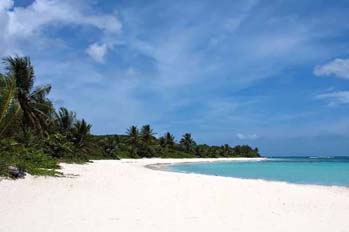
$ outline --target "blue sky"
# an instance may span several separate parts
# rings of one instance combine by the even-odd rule
[[[131,124],[140,125],[151,124],[159,135],[167,131],[173,132],[178,139],[184,132],[191,132],[198,142],[212,144],[248,144],[259,147],[264,155],[349,155],[349,23],[349,1],[289,1],[285,0],[273,1],[246,0],[236,1],[189,1],[35,0],[0,0],[0,57],[16,54],[30,55],[35,66],[38,84],[50,83],[54,86],[51,96],[57,106],[66,106],[73,110],[93,124],[93,132],[98,134],[124,133]]]

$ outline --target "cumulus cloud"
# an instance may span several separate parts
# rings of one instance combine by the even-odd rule
[[[105,44],[93,43],[87,48],[86,53],[93,59],[97,62],[102,63],[104,62],[104,59],[107,52],[108,46]]]
[[[256,139],[259,137],[255,134],[247,134],[237,133],[236,135],[238,139],[245,140],[251,140]]]
[[[0,43],[5,45],[0,47],[0,56],[10,55],[14,52],[19,53],[19,45],[24,40],[29,40],[36,36],[36,41],[44,39],[49,36],[45,34],[45,29],[51,27],[70,26],[91,27],[99,29],[101,32],[101,41],[105,35],[117,34],[121,32],[122,25],[116,15],[112,14],[102,14],[98,12],[89,11],[72,1],[66,0],[36,0],[31,4],[26,7],[16,7],[13,0],[1,0],[0,5],[0,27],[2,28],[2,32],[0,35]]]
[[[115,15],[103,14],[91,14],[80,9],[69,3],[69,1],[45,0],[36,0],[29,6],[25,8],[21,7],[15,7],[13,11],[7,11],[10,20],[9,27],[9,33],[15,34],[18,33],[26,35],[33,33],[37,30],[46,25],[53,24],[72,24],[89,26],[93,26],[107,32],[119,32],[121,29],[121,24]]]
[[[349,104],[349,91],[333,91],[335,92],[330,92],[317,95],[316,98],[316,99],[323,100],[327,101],[329,106],[333,106],[340,105]]]
[[[335,76],[339,78],[348,79],[349,79],[349,59],[336,59],[323,65],[320,65],[316,66],[314,70],[314,74],[318,76]]]

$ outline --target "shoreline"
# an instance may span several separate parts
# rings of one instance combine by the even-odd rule
[[[185,231],[196,231],[207,232],[215,230],[222,232],[239,231],[245,232],[256,231],[268,231],[272,232],[287,231],[315,231],[319,232],[338,231],[345,231],[349,226],[347,218],[349,214],[349,189],[334,187],[293,184],[260,180],[251,180],[226,177],[153,170],[144,166],[152,164],[176,163],[189,161],[185,159],[140,159],[138,160],[98,160],[84,165],[62,164],[62,171],[67,175],[79,175],[68,178],[44,177],[29,176],[16,181],[6,180],[0,182],[0,230],[10,232],[57,231],[61,232],[80,231],[88,232],[117,230],[138,232],[149,231],[166,231],[170,232]]]
[[[167,159],[157,158],[151,158],[147,160],[158,159],[160,159],[168,162],[160,162],[149,164],[144,165],[144,167],[154,170],[158,170],[167,171],[166,167],[176,164],[181,164],[202,163],[220,162],[231,161],[260,161],[269,159],[265,157],[255,158],[246,158],[239,157],[235,158],[191,158],[177,159],[171,158]],[[132,160],[130,159],[122,159],[125,160]]]
[[[152,170],[168,172],[188,174],[219,177],[236,179],[241,180],[245,180],[250,181],[248,180],[262,181],[274,183],[279,183],[292,185],[307,186],[312,186],[316,188],[318,187],[323,188],[328,188],[332,189],[335,188],[342,189],[345,191],[349,191],[349,186],[335,185],[310,184],[304,183],[295,183],[291,182],[274,180],[270,180],[259,178],[247,178],[228,176],[213,175],[200,173],[191,172],[177,171],[167,169],[169,166],[177,164],[183,164],[206,163],[216,162],[235,161],[247,161],[256,162],[266,160],[270,158],[264,157],[259,158],[202,158],[204,160],[200,160],[201,158],[194,158],[191,162],[191,158],[185,159],[170,159],[170,161],[167,161],[167,159],[162,159],[167,162],[160,162],[149,164],[144,165],[144,167]],[[152,160],[151,158],[147,160]]]

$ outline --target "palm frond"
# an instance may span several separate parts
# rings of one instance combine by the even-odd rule
[[[18,102],[16,101],[15,94],[15,82],[13,78],[1,76],[0,79],[0,137],[6,130],[9,126],[12,121],[17,117],[20,112],[20,108]]]
[[[42,85],[37,87],[36,87],[32,93],[30,95],[31,98],[36,101],[39,102],[45,101],[47,96],[50,92],[52,87],[50,86],[52,85]]]
[[[13,76],[15,78],[16,82],[16,87],[20,89],[22,91],[26,93],[29,93],[33,87],[34,83],[34,70],[29,57],[22,57],[16,56],[12,57],[10,56],[3,59],[3,63],[5,64],[5,68],[8,72],[9,76]]]

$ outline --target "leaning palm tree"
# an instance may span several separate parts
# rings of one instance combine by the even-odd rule
[[[182,138],[181,137],[180,143],[184,148],[186,152],[190,152],[192,148],[195,144],[195,142],[191,136],[191,134],[189,133],[185,133]]]
[[[47,124],[53,111],[53,107],[51,101],[48,100],[47,97],[51,89],[51,85],[44,85],[34,88],[34,70],[29,57],[22,57],[17,56],[13,57],[8,57],[4,59],[5,67],[7,71],[7,75],[15,79],[16,89],[16,97],[22,111],[22,128],[25,133],[28,129],[32,129],[35,131],[44,132],[47,128]]]
[[[20,108],[18,103],[15,97],[15,80],[12,78],[5,77],[0,74],[0,139],[2,136],[9,127],[12,122],[17,118],[20,113]]]

